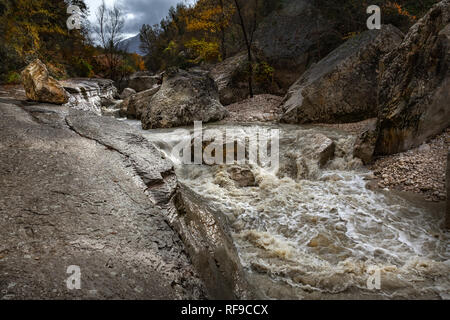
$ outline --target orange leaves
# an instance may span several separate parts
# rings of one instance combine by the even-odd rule
[[[411,14],[404,8],[399,4],[396,2],[389,2],[384,6],[387,8],[394,9],[399,15],[407,17],[411,20],[417,20],[417,18],[416,16]]]
[[[138,71],[142,71],[146,70],[145,64],[143,58],[139,55],[135,53],[132,53],[131,56],[132,62],[133,60],[134,68]]]

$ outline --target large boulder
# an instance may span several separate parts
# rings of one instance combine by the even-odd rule
[[[379,30],[371,30],[354,37],[339,47],[318,63],[309,68],[290,89],[284,101],[283,106],[284,115],[281,120],[288,123],[305,123],[318,122],[327,123],[356,122],[377,116],[377,101],[378,69],[379,61],[384,55],[392,50],[401,43],[403,35],[397,28],[388,25]]]
[[[165,77],[162,85],[159,91],[151,98],[150,102],[143,111],[142,118],[142,125],[143,129],[161,128],[167,128],[180,126],[191,125],[196,121],[209,122],[218,121],[227,116],[227,112],[219,100],[219,96],[217,87],[213,79],[203,72],[190,72],[179,70],[170,73]]]
[[[98,115],[102,115],[102,107],[109,108],[114,108],[117,103],[115,99],[118,95],[117,89],[114,85],[114,81],[106,79],[73,78],[68,80],[61,81],[61,84],[70,95],[67,105],[72,108],[92,112]]]
[[[278,174],[279,178],[288,177],[296,180],[311,179],[316,179],[320,171],[319,169],[327,165],[327,163],[335,157],[336,147],[336,143],[328,137],[319,133],[307,133],[307,134],[293,138],[283,138],[280,142],[282,149],[280,153],[280,168]]]
[[[387,55],[381,62],[381,69],[379,93],[379,134],[375,154],[383,155],[401,152],[420,145],[429,138],[441,132],[450,125],[450,23],[450,0],[444,0],[437,4],[421,19],[412,27],[399,47]]]
[[[140,120],[144,109],[149,106],[151,99],[159,90],[161,86],[156,84],[156,86],[148,90],[143,91],[132,95],[125,99],[120,105],[120,117],[126,117],[130,119],[136,119]]]
[[[34,101],[46,103],[60,104],[64,104],[68,102],[69,98],[68,94],[57,80],[50,76],[46,67],[39,59],[36,59],[22,71],[21,75],[27,98]]]
[[[249,93],[248,86],[234,83],[233,78],[237,71],[245,67],[247,59],[246,53],[244,52],[224,60],[213,67],[210,73],[210,75],[216,83],[219,91],[220,101],[223,105],[229,105],[236,102],[246,99]]]
[[[248,57],[246,52],[242,52],[215,65],[210,71],[210,75],[216,83],[218,87],[221,103],[224,105],[230,105],[234,103],[240,102],[248,98],[249,94],[248,75]],[[252,84],[253,93],[256,95],[267,93],[282,95],[285,93],[271,78],[269,74],[264,74],[264,71],[258,73],[258,70],[263,70],[264,66],[263,61],[256,59]]]
[[[313,6],[312,1],[306,0],[285,0],[281,9],[275,11],[262,21],[257,30],[255,36],[255,49],[262,60],[267,62],[275,68],[274,80],[286,91],[312,63],[318,61],[342,43],[342,35],[338,33],[334,27],[334,22],[327,19],[320,14],[320,9]]]

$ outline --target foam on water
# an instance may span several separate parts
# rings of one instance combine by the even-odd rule
[[[315,165],[313,174],[304,179],[280,175],[255,165],[250,166],[259,186],[242,188],[236,186],[228,174],[226,165],[210,166],[181,165],[178,161],[177,174],[179,179],[227,216],[232,230],[232,234],[243,265],[249,274],[257,279],[261,291],[269,298],[309,298],[329,294],[335,297],[351,292],[356,296],[412,298],[450,298],[450,261],[449,234],[439,229],[442,217],[391,192],[375,192],[366,188],[367,178],[370,174],[352,155],[354,136],[331,130],[283,126],[280,143],[280,153],[302,153],[297,142],[304,137],[317,133],[324,134],[336,143],[335,158],[323,168]],[[171,131],[153,131],[145,134],[170,156],[170,150],[181,138]],[[381,290],[372,291],[367,288],[367,279],[378,269],[381,274]],[[255,130],[244,126],[242,130]]]

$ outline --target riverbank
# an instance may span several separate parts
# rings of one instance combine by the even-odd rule
[[[426,201],[438,202],[445,201],[447,197],[446,192],[446,179],[447,157],[448,151],[450,147],[450,127],[445,132],[430,140],[419,147],[405,152],[377,159],[370,168],[379,180],[378,185],[381,188],[386,188],[415,193],[422,195]]]
[[[81,135],[68,125],[67,118],[71,116],[73,121],[88,125],[89,115],[66,107],[42,104],[34,104],[21,100],[20,89],[14,88],[14,93],[8,98],[3,93],[0,99],[0,177],[0,299],[201,299],[206,297],[203,285],[185,252],[184,245],[177,234],[168,224],[162,211],[145,192],[147,188],[142,182],[131,160],[133,150],[132,143],[124,142],[125,150],[115,149],[107,143]],[[81,268],[81,290],[69,290],[66,285],[67,269],[71,264]],[[124,124],[114,121],[92,125],[100,136],[113,138]],[[145,157],[155,164],[153,174],[162,168],[164,161],[154,149],[148,149]],[[98,122],[109,119],[97,117]]]

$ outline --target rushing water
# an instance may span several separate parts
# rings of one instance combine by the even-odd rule
[[[371,191],[365,187],[371,174],[352,154],[354,136],[335,130],[293,126],[273,126],[264,128],[280,130],[280,168],[274,171],[254,163],[243,167],[252,171],[256,181],[256,186],[240,187],[230,178],[229,166],[185,165],[172,153],[172,149],[189,134],[175,129],[147,131],[143,134],[175,162],[178,179],[201,196],[227,216],[242,264],[253,284],[268,298],[410,298],[439,298],[450,299],[450,261],[449,234],[439,229],[443,216],[439,211],[389,191]],[[336,147],[334,159],[321,168],[315,157],[307,156],[318,147],[313,144],[317,135],[325,136],[334,141]],[[232,128],[248,136],[254,135],[261,126],[236,125]],[[374,279],[380,276],[380,289],[369,290],[368,278]],[[224,129],[220,125],[207,128]],[[295,174],[288,169],[294,167]]]

